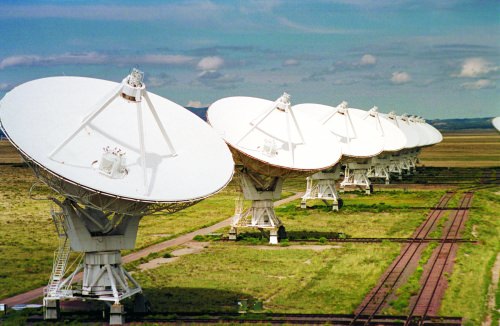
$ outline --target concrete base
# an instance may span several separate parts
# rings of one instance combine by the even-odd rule
[[[232,226],[229,232],[229,240],[236,240],[237,238],[237,229],[233,227]]]
[[[278,230],[276,229],[271,229],[270,232],[270,236],[269,240],[270,239],[269,243],[272,244],[278,244]]]
[[[60,301],[58,300],[48,300],[44,299],[43,303],[44,309],[44,320],[58,320],[60,316]]]
[[[113,304],[110,309],[110,320],[109,324],[112,325],[123,325],[125,322],[125,311],[123,305],[119,304]]]

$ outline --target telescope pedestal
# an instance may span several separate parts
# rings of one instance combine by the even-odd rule
[[[389,156],[385,156],[383,157],[375,157],[371,158],[371,167],[368,169],[367,176],[370,179],[383,179],[385,180],[385,184],[389,184],[390,182],[389,166],[391,161]]]
[[[44,313],[44,320],[58,320],[60,315],[60,301],[58,300],[46,300],[44,297],[43,301]]]
[[[390,162],[388,168],[390,174],[396,174],[398,178],[398,180],[402,180],[402,168],[400,162],[399,155],[397,156],[391,155]]]
[[[81,297],[89,296],[98,299],[96,300],[111,301],[117,303],[125,298],[133,295],[142,291],[139,285],[122,266],[122,261],[120,251],[112,251],[108,252],[86,252],[83,265],[83,279],[81,291]]]
[[[283,181],[282,177],[276,177],[269,179],[265,179],[256,174],[249,172],[244,172],[240,171],[239,176],[241,188],[245,199],[252,200],[251,207],[243,212],[242,207],[242,200],[237,205],[235,216],[234,214],[228,239],[235,240],[237,236],[237,230],[242,227],[251,228],[256,228],[260,230],[269,230],[270,234],[270,244],[278,244],[279,240],[279,236],[284,230],[283,224],[279,218],[275,215],[273,199],[280,199]]]
[[[123,325],[125,322],[125,315],[124,306],[120,304],[113,304],[110,308],[110,320],[109,324],[112,325]]]
[[[342,203],[335,186],[336,181],[340,178],[340,165],[337,165],[333,171],[334,172],[319,172],[307,178],[307,188],[301,202],[301,208],[306,208],[307,200],[311,200],[318,199],[323,200],[328,206],[328,201],[332,201],[332,211],[338,211]]]
[[[58,318],[58,301],[64,299],[96,300],[112,302],[116,305],[120,305],[120,301],[141,292],[141,287],[122,266],[121,249],[134,249],[139,221],[142,216],[135,216],[115,213],[113,217],[108,219],[109,214],[90,208],[83,208],[67,198],[64,202],[54,201],[62,208],[62,212],[52,212],[53,218],[62,243],[66,246],[69,240],[72,251],[83,253],[83,260],[70,275],[64,278],[69,255],[69,248],[60,246],[55,257],[54,265],[49,284],[45,290],[44,305],[45,310],[44,317],[48,319]],[[81,286],[76,284],[77,274],[83,270],[83,276]],[[112,315],[111,322],[117,322],[119,318]]]
[[[355,186],[364,189],[366,194],[371,194],[373,190],[373,186],[372,186],[370,181],[367,176],[367,173],[370,167],[370,164],[353,162],[349,162],[346,164],[344,180],[341,182],[340,186],[341,192],[345,191],[345,186]]]

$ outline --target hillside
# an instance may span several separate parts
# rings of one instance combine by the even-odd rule
[[[493,129],[492,122],[493,118],[490,117],[486,118],[480,118],[458,119],[441,119],[427,120],[427,122],[437,128],[438,130],[443,131],[465,130],[476,129]]]
[[[443,119],[425,120],[430,124],[437,128],[438,130],[443,131],[470,130],[473,129],[483,129],[487,130],[493,128],[491,120],[494,118],[490,117],[487,117],[485,118],[475,118],[453,119]],[[204,120],[206,120],[206,112],[208,108],[201,108],[185,107],[189,110]]]
[[[493,117],[489,117],[485,118],[475,118],[453,119],[441,119],[427,120],[427,122],[435,127],[441,131],[450,131],[480,129],[484,130],[493,129],[492,122]],[[199,108],[189,107],[185,107],[187,109],[195,114],[202,119],[206,121],[206,117],[207,107]],[[5,137],[0,128],[0,139]]]

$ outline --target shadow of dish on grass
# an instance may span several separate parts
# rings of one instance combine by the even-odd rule
[[[144,294],[149,302],[150,308],[152,314],[159,313],[163,314],[182,313],[236,313],[242,310],[251,309],[251,305],[259,300],[248,294],[217,289],[205,288],[194,288],[168,287],[166,288],[148,288],[144,289]]]

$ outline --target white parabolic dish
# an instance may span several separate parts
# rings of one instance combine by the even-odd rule
[[[318,123],[304,114],[293,109],[289,104],[288,95],[284,94],[277,102],[251,97],[229,97],[218,100],[209,107],[207,114],[209,122],[234,150],[255,161],[281,169],[275,173],[282,175],[286,174],[285,170],[312,172],[325,169],[337,163],[341,156],[340,146],[334,136]],[[272,174],[267,170],[257,172],[267,175]],[[283,99],[287,104],[280,103]]]
[[[348,108],[346,102],[343,103],[337,107],[333,107],[319,104],[303,104],[295,105],[294,108],[299,111],[309,115],[327,128],[338,140],[342,147],[342,154],[351,157],[364,158],[376,156],[384,150],[384,140],[379,130],[377,130],[377,126],[366,121],[358,114],[351,115],[350,112],[358,109]],[[361,111],[366,115],[367,111]]]
[[[404,148],[406,144],[406,137],[404,133],[395,125],[391,123],[386,119],[378,112],[378,108],[375,107],[367,112],[363,110],[357,109],[350,109],[350,114],[368,123],[374,128],[375,128],[383,140],[383,152],[391,152],[398,151]]]
[[[493,117],[492,124],[497,131],[500,131],[500,117],[495,117],[494,119]]]
[[[103,80],[79,77],[53,77],[31,81],[16,87],[0,101],[0,115],[2,126],[10,140],[30,160],[56,176],[80,187],[100,194],[127,200],[151,203],[186,202],[200,200],[222,189],[231,179],[234,165],[228,147],[209,125],[182,107],[166,99],[151,93],[147,93],[155,110],[148,109],[148,101],[137,102],[128,100],[122,96],[117,96],[64,146],[64,141],[78,130],[84,121],[111,94],[118,91],[121,84]],[[103,174],[99,165],[104,160],[105,148],[110,152],[118,152],[124,159],[123,175],[118,178]],[[174,157],[166,142],[152,111],[155,111],[175,151]],[[141,146],[141,132],[144,136]],[[141,148],[145,149],[143,157]]]
[[[442,136],[441,134],[436,128],[429,124],[424,120],[418,117],[416,122],[422,126],[424,130],[428,133],[429,137],[430,140],[428,145],[431,146],[441,142],[442,140]]]
[[[406,139],[406,143],[404,149],[408,149],[418,147],[420,139],[417,130],[409,125],[408,121],[403,121],[401,117],[397,116],[394,112],[387,114],[381,114],[380,116],[386,119],[394,125],[398,127],[405,135]]]

